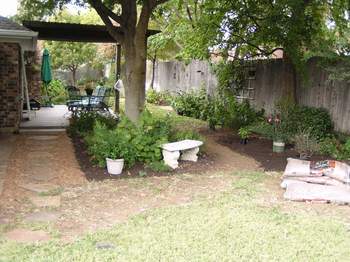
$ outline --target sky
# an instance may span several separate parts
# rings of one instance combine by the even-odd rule
[[[9,17],[15,15],[17,11],[18,0],[0,0],[0,16],[1,16]],[[84,10],[83,8],[79,8],[75,6],[69,5],[67,6],[69,10],[70,11],[74,13],[75,12]]]
[[[15,15],[17,11],[17,0],[0,0],[0,16],[5,16],[7,17]]]

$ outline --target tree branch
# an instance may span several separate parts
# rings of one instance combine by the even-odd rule
[[[89,0],[89,4],[93,7],[101,18],[104,23],[105,24],[108,31],[115,40],[121,43],[125,40],[124,39],[123,34],[121,34],[117,32],[115,27],[111,21],[109,17],[110,17],[108,13],[106,13],[106,9],[109,10],[108,8],[104,6],[100,0]],[[120,28],[123,30],[123,28],[122,23]],[[114,14],[111,10],[110,12],[111,12]],[[122,22],[121,18],[120,21],[121,22]],[[116,13],[115,16],[117,16]]]

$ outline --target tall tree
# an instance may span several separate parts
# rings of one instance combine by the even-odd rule
[[[196,25],[197,29],[191,40],[197,44],[196,56],[207,57],[214,51],[220,51],[225,56],[244,59],[251,58],[270,57],[276,49],[284,49],[284,58],[291,62],[298,73],[303,73],[305,58],[311,50],[321,49],[326,50],[332,48],[331,42],[327,36],[327,32],[333,28],[337,28],[338,32],[342,32],[341,28],[347,28],[349,24],[349,14],[350,2],[342,0],[269,0],[229,0],[223,1],[207,0],[201,2],[201,16],[199,21]],[[295,94],[295,90],[286,90],[291,97]],[[191,50],[193,46],[185,44],[184,49]]]
[[[145,94],[146,61],[147,55],[147,33],[148,25],[152,12],[160,5],[169,0],[46,0],[42,1],[34,0],[21,0],[22,13],[23,17],[42,17],[47,14],[53,13],[57,9],[67,4],[72,3],[79,5],[89,5],[94,8],[106,26],[108,31],[113,38],[122,45],[125,54],[126,88],[125,92],[126,100],[125,108],[127,116],[133,121],[137,121],[141,112],[144,108]],[[116,24],[120,26],[118,31]]]

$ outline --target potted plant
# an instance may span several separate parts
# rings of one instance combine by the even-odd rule
[[[86,86],[85,91],[87,95],[87,96],[91,96],[93,93],[93,89],[91,87],[87,87]]]
[[[106,158],[107,170],[109,174],[114,175],[120,175],[122,172],[124,165],[123,150],[121,146],[117,144],[109,143],[106,151]]]
[[[268,118],[268,122],[271,126],[271,128],[272,134],[271,132],[271,137],[273,141],[273,152],[278,153],[284,152],[285,149],[285,145],[286,137],[284,128],[283,123],[281,120],[280,115],[276,114],[277,115],[271,116]]]
[[[248,138],[250,137],[251,133],[250,129],[247,127],[241,127],[238,132],[239,135],[241,139],[240,142],[242,144],[247,144]]]

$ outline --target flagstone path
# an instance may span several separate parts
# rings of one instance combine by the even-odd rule
[[[61,195],[62,191],[65,186],[83,185],[87,182],[83,173],[80,169],[79,165],[75,158],[74,149],[70,140],[66,134],[40,135],[20,134],[22,135],[9,135],[0,137],[1,146],[0,151],[0,189],[2,189],[0,196],[0,219],[3,223],[2,224],[12,225],[16,224],[16,218],[22,217],[24,223],[48,223],[57,221],[62,214],[54,209],[61,207]],[[4,233],[5,239],[26,243],[41,242],[50,240],[50,234],[42,230],[31,230],[20,226]]]
[[[0,197],[0,238],[21,242],[30,243],[47,241],[53,238],[59,238],[64,242],[70,242],[85,233],[111,227],[127,219],[131,216],[150,209],[173,205],[181,205],[190,202],[198,196],[209,196],[225,190],[230,186],[235,179],[230,172],[248,169],[257,170],[257,165],[253,160],[233,152],[229,149],[216,143],[214,138],[208,137],[206,145],[209,153],[214,161],[207,163],[210,167],[207,171],[193,172],[160,176],[140,177],[133,177],[113,180],[97,181],[88,182],[80,168],[76,158],[73,145],[66,133],[50,135],[36,135],[24,134],[13,136],[11,144],[12,149],[2,153],[0,157],[6,158],[4,170],[4,181],[3,191]],[[106,248],[110,246],[102,243],[99,248]]]

